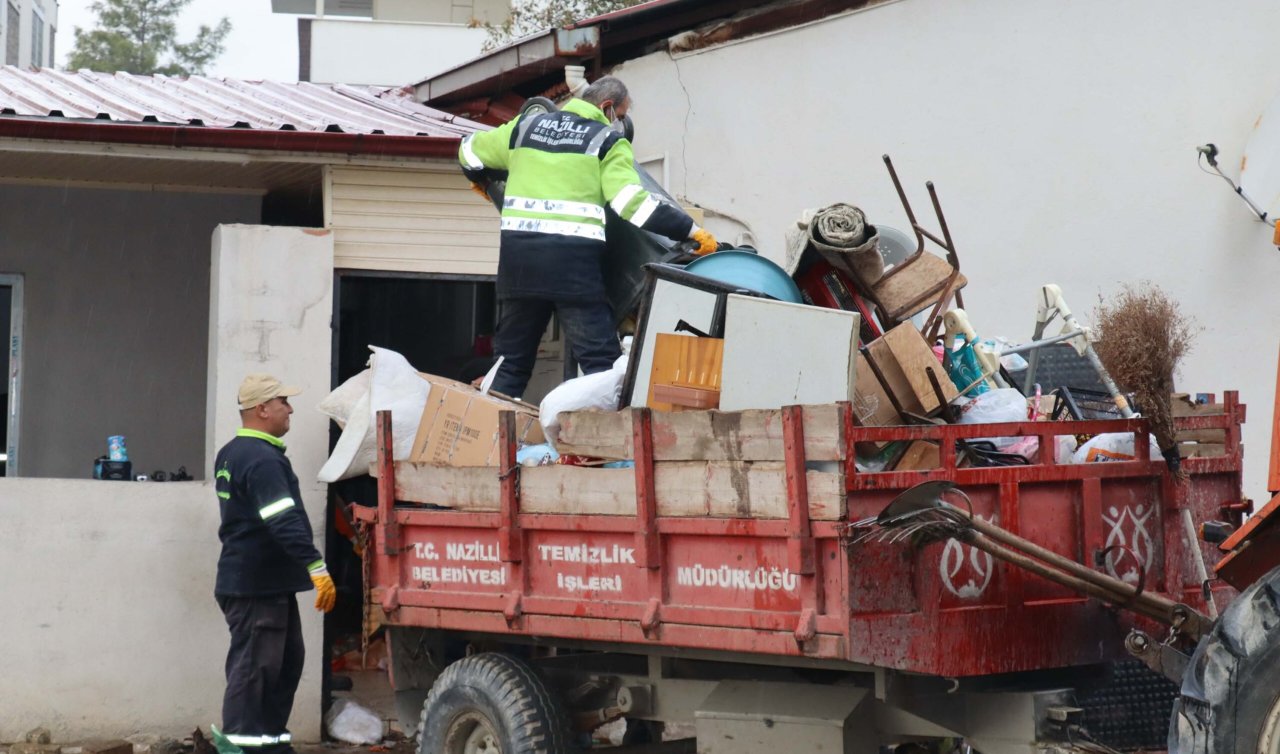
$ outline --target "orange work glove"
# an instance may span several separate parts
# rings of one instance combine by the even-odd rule
[[[477,183],[473,182],[471,184],[471,189],[480,196],[484,198],[486,202],[490,202],[491,200],[487,192],[486,188]]]
[[[315,603],[315,608],[320,611],[326,613],[332,610],[336,601],[336,587],[323,561],[320,561],[309,569],[309,574],[317,592]]]
[[[717,250],[718,244],[713,235],[709,231],[699,228],[692,233],[691,238],[699,244],[694,253],[700,256],[708,254]]]

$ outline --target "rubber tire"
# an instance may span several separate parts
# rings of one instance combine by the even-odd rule
[[[467,713],[478,713],[484,716],[498,739],[502,754],[570,754],[567,720],[556,697],[540,676],[526,663],[509,655],[498,653],[482,653],[458,660],[447,667],[433,685],[423,706],[418,728],[420,734],[418,754],[442,754],[447,732],[458,717]]]
[[[538,114],[557,111],[558,109],[554,101],[546,97],[540,96],[528,98],[521,107],[519,113],[521,115],[529,113]]]
[[[1171,719],[1168,746],[1170,754],[1256,754],[1269,718],[1271,731],[1266,754],[1280,754],[1277,738],[1277,708],[1280,704],[1280,566],[1249,587],[1232,602],[1211,631],[1196,647],[1184,676],[1180,696],[1175,702]]]

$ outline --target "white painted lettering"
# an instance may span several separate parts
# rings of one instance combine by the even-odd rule
[[[467,566],[423,566],[411,568],[412,580],[419,582],[424,589],[436,584],[452,584],[498,586],[505,585],[507,580],[507,571],[505,567],[493,569],[474,568]]]
[[[623,589],[621,576],[594,576],[586,577],[557,573],[557,585],[560,589],[571,592],[611,592],[620,593]]]
[[[597,547],[582,544],[569,546],[553,545],[538,545],[539,557],[546,562],[565,562],[609,565],[622,564],[636,565],[634,547],[624,547],[617,544]]]
[[[497,544],[489,544],[478,541],[472,542],[452,542],[446,543],[446,559],[454,561],[481,562],[500,562],[500,552]]]
[[[750,569],[732,568],[726,565],[715,567],[708,567],[701,564],[691,566],[677,567],[677,585],[697,587],[709,586],[734,590],[759,591],[795,591],[798,586],[798,575],[791,573],[789,569],[780,569],[776,567]]]

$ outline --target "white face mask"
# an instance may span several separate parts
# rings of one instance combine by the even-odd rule
[[[610,121],[610,125],[613,130],[620,134],[626,135],[627,128],[625,120],[617,115],[616,106],[610,105],[603,110],[605,115]]]

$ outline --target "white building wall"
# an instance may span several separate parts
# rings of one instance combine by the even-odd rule
[[[663,51],[614,69],[633,92],[637,155],[665,157],[672,194],[705,207],[708,227],[732,241],[746,222],[764,254],[781,261],[785,231],[803,209],[845,200],[863,207],[872,222],[905,228],[907,223],[880,156],[890,153],[919,218],[936,229],[924,182],[934,180],[968,279],[964,302],[979,333],[1025,340],[1032,332],[1038,286],[1054,281],[1086,321],[1098,301],[1129,281],[1157,282],[1203,328],[1176,384],[1183,390],[1211,392],[1237,388],[1250,407],[1246,435],[1246,494],[1264,500],[1280,304],[1270,285],[1280,277],[1280,259],[1268,228],[1255,220],[1222,182],[1197,170],[1195,146],[1213,140],[1222,149],[1222,164],[1234,172],[1256,118],[1280,90],[1280,50],[1272,38],[1280,23],[1280,3],[1252,0],[1214,6],[1211,25],[1193,0],[1087,0],[1071,4],[996,0],[900,0],[793,29],[674,58]]]
[[[6,606],[0,613],[0,674],[6,685],[0,706],[0,742],[18,741],[37,724],[49,728],[58,742],[121,737],[142,733],[181,738],[220,720],[228,632],[212,595],[218,555],[218,505],[212,486],[205,482],[149,483],[0,478],[0,589]],[[329,389],[332,267],[332,235],[325,230],[222,225],[214,232],[209,339],[208,467],[217,448],[231,438],[238,423],[236,388],[245,373],[265,370],[305,389],[291,400],[296,410],[286,440],[319,548],[324,546],[325,488],[314,480],[327,454],[328,420],[314,409]],[[308,658],[289,725],[298,741],[319,742],[321,721],[322,621],[312,606],[312,592],[299,595]]]
[[[424,79],[479,55],[486,35],[483,29],[450,23],[419,23],[343,20],[331,18],[318,18],[311,21],[310,80],[314,82],[399,86]]]
[[[0,478],[0,508],[7,522],[0,530],[0,576],[6,608],[0,611],[0,665],[6,688],[0,708],[0,742],[21,741],[28,730],[45,725],[59,742],[122,737],[142,732],[183,739],[198,725],[205,730],[220,719],[227,629],[213,597],[214,569],[218,555],[218,511],[212,486],[202,482],[146,483]]]
[[[294,410],[289,433],[284,438],[319,551],[325,552],[327,486],[317,481],[317,474],[328,455],[328,419],[315,408],[328,393],[331,381],[333,238],[328,230],[250,225],[220,225],[213,234],[209,327],[209,389],[207,401],[206,469],[211,468],[218,449],[232,438],[239,427],[238,387],[246,374],[266,372],[303,391],[289,400]],[[314,592],[304,592],[298,596],[307,658],[288,726],[301,742],[321,740],[321,680],[324,663],[322,614],[313,609]],[[226,638],[206,651],[225,656]],[[210,563],[210,574],[216,571],[216,560]]]
[[[474,20],[482,22],[499,23],[510,15],[510,0],[373,0],[372,17],[376,20],[467,24]]]

